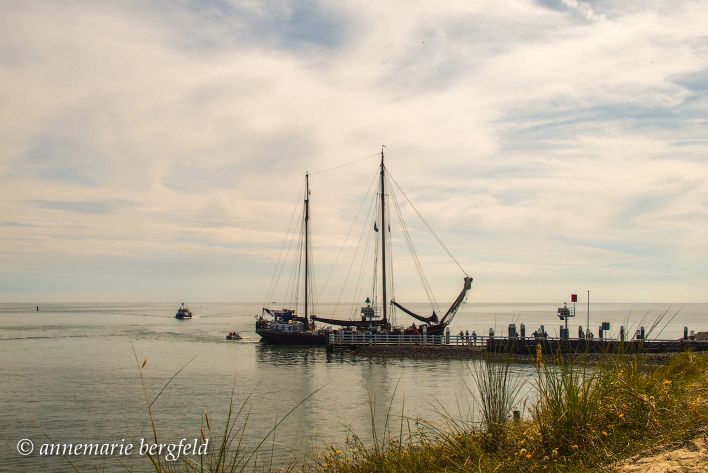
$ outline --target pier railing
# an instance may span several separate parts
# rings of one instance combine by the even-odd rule
[[[440,346],[481,349],[491,352],[535,353],[539,344],[543,353],[554,353],[558,351],[565,353],[593,352],[598,353],[606,352],[619,353],[650,352],[674,352],[690,350],[701,351],[708,351],[708,341],[682,340],[631,340],[625,341],[607,338],[583,339],[574,338],[564,339],[548,337],[521,337],[449,335],[418,335],[354,332],[334,332],[329,334],[327,344],[331,347],[382,346]]]
[[[448,335],[415,335],[393,334],[360,333],[344,332],[338,332],[329,334],[329,343],[331,346],[344,345],[349,345],[353,346],[360,345],[446,345],[459,346],[482,347],[486,346],[488,337],[479,336],[475,337],[471,336]]]

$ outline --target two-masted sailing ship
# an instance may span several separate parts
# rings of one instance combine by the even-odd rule
[[[311,243],[309,236],[309,175],[306,174],[304,208],[302,224],[303,238],[300,246],[302,258],[299,262],[298,266],[304,269],[304,313],[302,317],[298,316],[296,308],[288,308],[274,309],[263,307],[261,316],[256,320],[256,333],[266,342],[280,344],[315,345],[326,345],[327,330],[316,330],[310,314],[310,298],[312,294],[312,281],[310,270],[311,261],[310,254]]]
[[[377,272],[380,260],[380,285],[381,305],[377,305],[377,278],[375,274],[372,292],[374,303],[368,296],[364,306],[360,307],[358,319],[341,319],[316,315],[312,312],[314,290],[311,267],[312,263],[310,233],[310,199],[309,174],[306,174],[304,202],[299,235],[297,270],[296,282],[290,285],[293,289],[294,299],[288,308],[263,307],[262,312],[256,322],[256,331],[264,342],[280,344],[325,345],[328,335],[333,329],[370,332],[405,333],[410,330],[423,331],[430,335],[442,335],[464,302],[471,287],[472,280],[457,262],[449,251],[447,251],[464,275],[463,288],[457,297],[441,317],[433,307],[432,315],[428,316],[419,315],[398,302],[388,294],[387,258],[390,250],[390,226],[387,220],[387,170],[384,164],[384,153],[382,148],[380,158],[378,191],[376,196],[378,208],[373,231],[378,234],[375,253],[375,267]],[[398,308],[405,314],[420,322],[420,326],[394,327],[391,322],[391,312]],[[430,285],[426,281],[405,224],[401,221],[405,236],[429,300],[431,295]],[[297,314],[301,296],[303,313]],[[316,326],[316,322],[327,324],[327,328]],[[302,282],[302,292],[297,288],[298,280]],[[395,206],[401,220],[400,209],[397,202]]]

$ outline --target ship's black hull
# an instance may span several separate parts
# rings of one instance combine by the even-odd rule
[[[326,346],[327,340],[327,333],[311,332],[292,332],[292,333],[268,329],[269,328],[256,328],[256,333],[260,336],[263,343],[287,345],[298,345],[321,346]]]
[[[436,324],[434,325],[428,325],[426,331],[428,335],[444,335],[447,324]]]

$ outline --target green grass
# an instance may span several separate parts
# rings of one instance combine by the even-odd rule
[[[607,355],[596,363],[568,362],[560,358],[546,364],[540,352],[536,358],[536,376],[525,380],[513,375],[511,362],[478,362],[469,367],[474,383],[470,392],[481,418],[475,422],[454,417],[442,407],[435,422],[407,418],[403,413],[394,417],[389,403],[384,430],[377,433],[372,401],[371,443],[365,443],[352,432],[345,444],[310,454],[299,452],[299,457],[307,460],[274,467],[272,457],[276,429],[290,414],[315,393],[302,400],[263,437],[255,448],[245,449],[243,440],[249,429],[250,398],[234,407],[233,395],[223,427],[215,428],[205,413],[202,437],[213,439],[208,457],[184,459],[169,463],[159,458],[148,458],[154,472],[208,472],[221,473],[277,471],[357,473],[440,472],[519,472],[532,471],[565,472],[601,471],[614,462],[650,448],[688,440],[708,432],[708,354],[685,353],[674,355],[665,366],[646,366],[641,356]],[[159,441],[153,411],[155,403],[170,381],[151,399],[143,381],[146,407],[155,442]],[[511,420],[511,412],[524,402],[528,416],[520,421]],[[532,383],[535,389],[528,399],[520,399],[520,383]],[[135,356],[141,378],[146,362],[140,363]]]
[[[237,406],[234,401],[234,389],[232,389],[227,415],[221,429],[212,426],[208,413],[204,412],[199,436],[202,443],[207,439],[217,441],[209,446],[207,455],[195,457],[188,455],[182,456],[176,461],[169,461],[159,455],[145,455],[155,473],[225,473],[268,472],[273,471],[273,459],[276,430],[293,412],[318,392],[322,388],[318,388],[293,406],[281,419],[275,421],[273,427],[261,438],[255,447],[246,447],[246,439],[250,436],[249,425],[252,393]],[[152,399],[147,386],[144,373],[148,360],[144,359],[141,364],[133,346],[133,352],[143,391],[145,405],[154,444],[161,443],[156,420],[155,405],[159,398],[172,382],[193,360],[188,361],[167,381]],[[276,471],[295,471],[296,465],[294,461],[286,467],[279,467]],[[312,464],[318,464],[318,459],[308,456]],[[299,452],[307,458],[307,452]],[[69,461],[72,468],[77,471],[76,467]]]
[[[524,380],[512,372],[512,364],[508,362],[498,363],[478,361],[472,365],[471,371],[477,390],[478,395],[473,397],[480,413],[482,418],[482,425],[487,435],[485,444],[488,450],[501,446],[506,439],[508,430],[507,426],[512,416],[512,412],[517,405],[520,389]]]
[[[508,364],[474,371],[479,392],[483,422],[476,428],[448,417],[438,424],[428,424],[403,440],[390,441],[386,447],[371,448],[359,443],[340,450],[333,448],[321,454],[318,464],[305,469],[309,472],[323,471],[343,473],[368,472],[453,472],[460,471],[503,472],[541,471],[564,472],[597,471],[615,462],[651,447],[688,440],[708,430],[708,354],[685,353],[674,356],[666,366],[643,367],[639,357],[609,356],[594,364],[571,364],[560,360],[550,365],[539,362],[535,381],[536,399],[530,406],[531,417],[521,422],[510,421],[508,417],[510,401],[518,390],[505,376],[508,372]]]

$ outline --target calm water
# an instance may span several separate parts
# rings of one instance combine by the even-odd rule
[[[39,313],[29,304],[0,304],[0,471],[68,471],[71,466],[61,457],[20,456],[15,449],[19,439],[32,439],[37,449],[41,443],[134,442],[151,434],[132,346],[141,362],[146,358],[145,381],[152,398],[185,363],[194,360],[178,375],[153,406],[159,434],[164,441],[198,437],[204,411],[208,411],[213,426],[222,427],[232,389],[238,406],[251,394],[249,421],[244,442],[252,447],[301,400],[320,389],[279,426],[273,448],[276,462],[284,462],[299,450],[310,450],[318,445],[343,442],[350,430],[365,439],[370,438],[372,401],[379,430],[392,397],[393,412],[434,420],[442,408],[459,417],[474,417],[469,387],[473,383],[463,360],[372,359],[344,354],[327,355],[323,349],[262,346],[252,328],[259,305],[239,304],[192,304],[195,319],[182,322],[173,318],[177,304],[41,304]],[[663,305],[659,304],[596,304],[591,307],[592,327],[609,320],[616,335],[622,322],[636,328],[642,320],[647,327],[662,313],[668,311],[661,328],[677,313],[660,338],[679,338],[684,324],[695,330],[708,330],[708,304]],[[551,304],[466,304],[452,326],[453,333],[466,329],[486,334],[491,326],[501,335],[510,321],[525,322],[529,334],[541,323],[551,335],[557,332],[556,306]],[[110,471],[149,470],[149,461],[134,454],[129,457],[72,458],[81,472],[93,466]],[[223,340],[229,330],[238,330],[246,339],[235,343]],[[516,368],[518,376],[529,376],[531,368],[522,364]],[[577,323],[585,324],[585,312],[579,306],[575,332]]]

